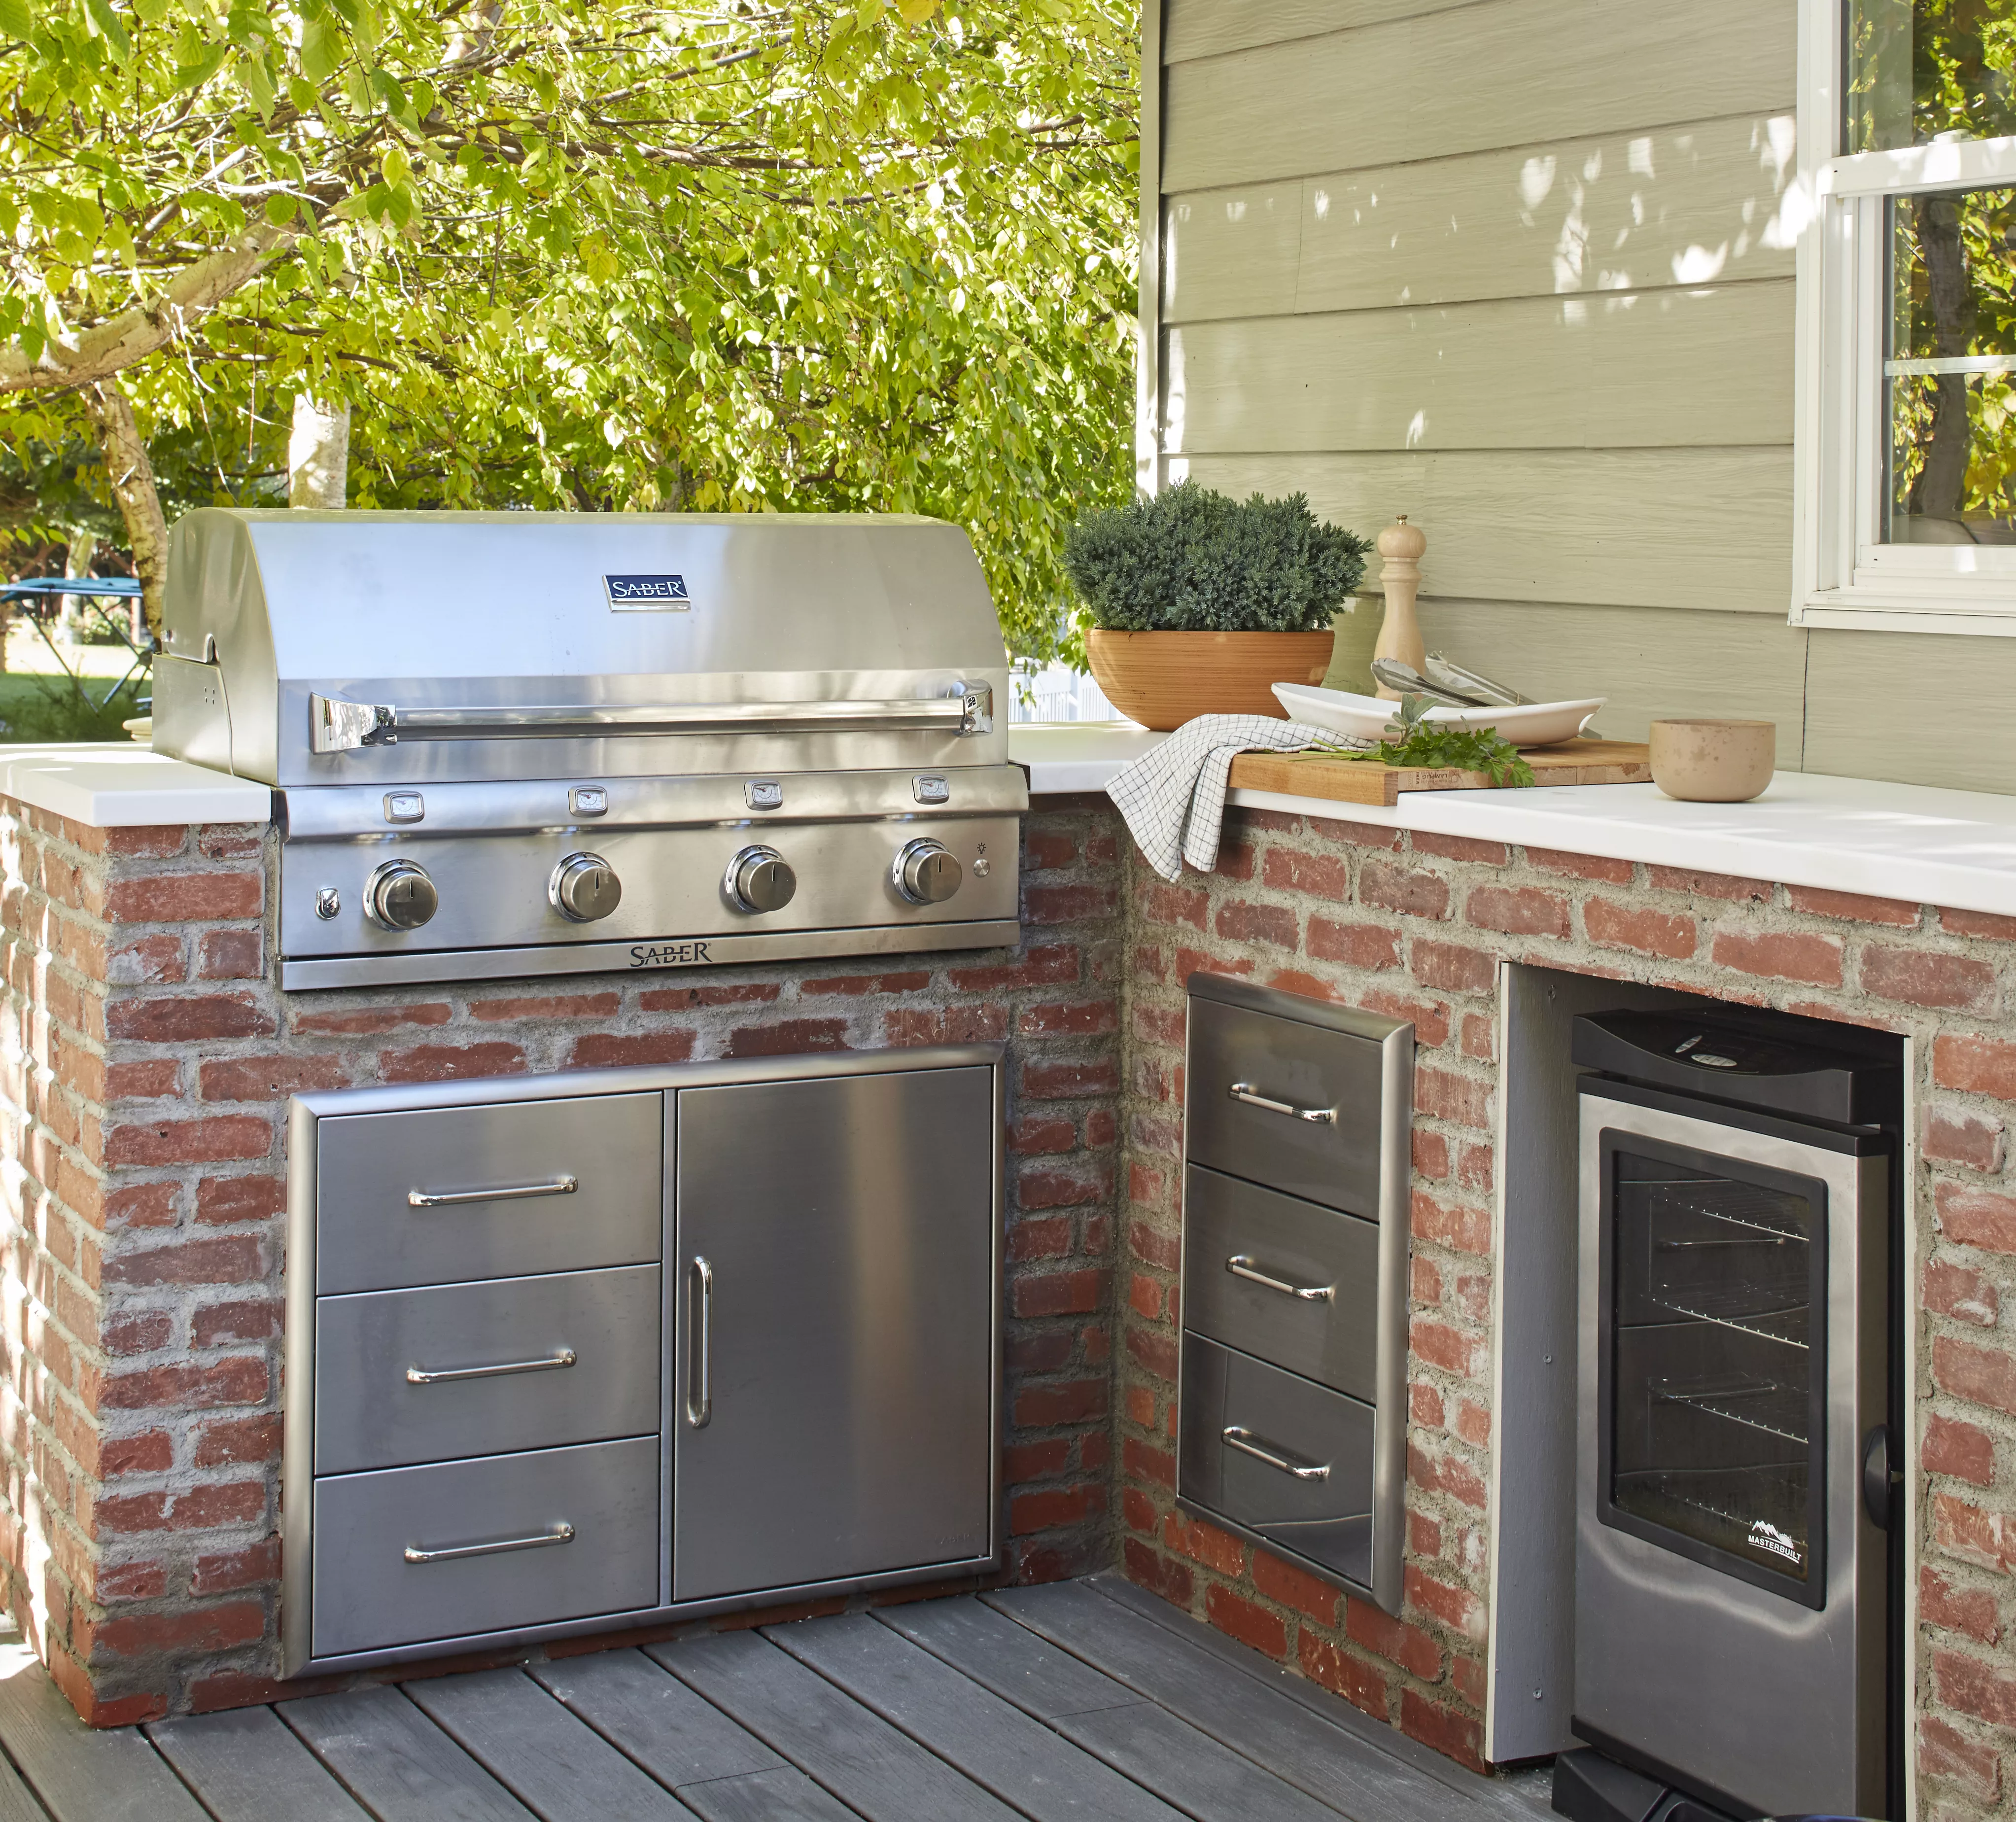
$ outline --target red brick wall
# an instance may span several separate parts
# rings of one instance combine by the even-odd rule
[[[0,1225],[5,1305],[0,1326],[0,1566],[7,1604],[86,1717],[106,1723],[264,1697],[275,1665],[285,1100],[293,1090],[716,1057],[1005,1039],[1010,1046],[1009,1573],[1030,1580],[1080,1572],[1107,1561],[1113,1179],[1117,1149],[1119,845],[1104,802],[1053,802],[1026,821],[1025,939],[1018,950],[286,996],[271,983],[265,925],[275,850],[261,828],[89,830],[0,799],[6,1003],[0,1022]]]
[[[2016,1197],[2005,1129],[2016,1114],[2016,920],[1615,861],[1258,812],[1234,812],[1219,873],[1170,885],[1130,864],[1123,1337],[1118,1369],[1123,1565],[1129,1575],[1426,1742],[1474,1764],[1482,1754],[1493,1166],[1495,970],[1500,958],[1644,981],[1907,1032],[1917,1039],[1920,1449],[1918,1763],[1923,1814],[1958,1817],[2016,1813],[2009,1756],[2016,1743],[2016,1359],[2009,1323],[2016,1305]],[[1172,1497],[1184,978],[1203,967],[1413,1020],[1417,1029],[1406,1601],[1396,1620],[1175,1509]]]

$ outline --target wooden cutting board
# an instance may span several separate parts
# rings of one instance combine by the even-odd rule
[[[1487,774],[1457,769],[1399,767],[1369,761],[1345,761],[1315,754],[1247,753],[1234,758],[1229,778],[1231,787],[1373,805],[1393,805],[1402,791],[1492,788]],[[1521,754],[1534,771],[1536,787],[1650,782],[1649,748],[1643,743],[1578,740],[1553,747],[1525,749]]]

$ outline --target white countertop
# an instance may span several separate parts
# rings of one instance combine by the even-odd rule
[[[0,793],[91,827],[207,823],[258,824],[270,820],[272,797],[269,787],[160,754],[133,742],[0,747]]]
[[[1391,808],[1243,790],[1230,794],[1235,805],[1567,851],[2016,916],[2016,797],[1781,771],[1760,798],[1737,805],[1689,804],[1668,798],[1653,784],[1404,793]],[[1011,732],[1011,756],[1030,769],[1031,794],[1093,790],[1160,737],[1132,726],[1023,726]]]

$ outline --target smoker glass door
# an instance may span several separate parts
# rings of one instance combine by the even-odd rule
[[[1818,1179],[1728,1160],[1638,1136],[1604,1131],[1600,1471],[1602,1521],[1813,1608],[1824,1604],[1827,1186]]]

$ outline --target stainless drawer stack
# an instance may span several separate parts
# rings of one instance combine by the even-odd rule
[[[1003,1126],[1000,1048],[969,1046],[301,1096],[292,1107],[283,1633],[288,1673],[351,1667],[989,1567],[997,1562]]]
[[[312,1639],[316,1658],[658,1606],[661,1599],[661,1209],[663,1096],[639,1094],[349,1115],[318,1122],[315,1146]]]
[[[1201,973],[1190,978],[1178,1498],[1184,1504],[1397,1612],[1401,1601],[1405,1482],[1407,1229],[1413,1032],[1409,1024]]]

